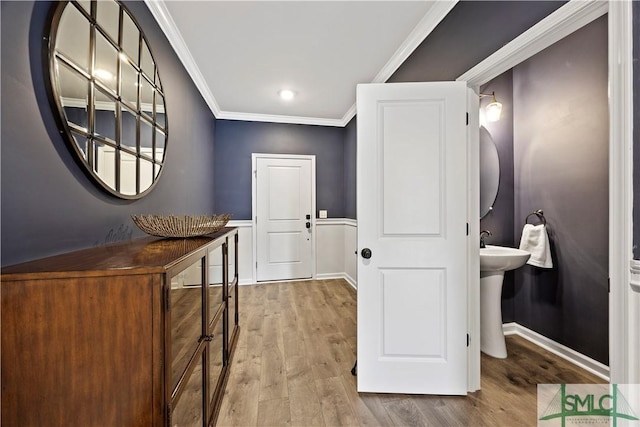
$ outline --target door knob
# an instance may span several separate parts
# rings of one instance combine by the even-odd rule
[[[309,229],[311,228],[311,224],[310,222],[306,222],[306,228]]]
[[[361,252],[361,256],[366,259],[367,259],[371,258],[372,254],[371,250],[368,248],[363,248]]]

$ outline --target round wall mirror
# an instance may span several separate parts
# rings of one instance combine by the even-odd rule
[[[165,98],[155,60],[142,30],[125,6],[114,0],[61,2],[54,6],[49,34],[48,53],[49,92],[61,132],[77,160],[92,179],[109,193],[124,199],[137,199],[148,193],[158,180],[164,165],[168,139],[168,125],[165,109]]]
[[[480,128],[479,147],[480,169],[480,218],[485,217],[492,209],[498,193],[500,169],[498,153],[497,148],[490,134],[486,128],[482,126]]]

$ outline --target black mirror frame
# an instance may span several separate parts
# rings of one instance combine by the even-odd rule
[[[150,76],[155,95],[152,100],[153,110],[150,123],[148,113],[142,113],[139,88],[136,103],[136,151],[122,148],[120,132],[123,120],[118,112],[116,122],[116,144],[106,142],[115,149],[115,188],[110,187],[94,170],[92,159],[94,150],[92,146],[94,141],[101,143],[105,141],[92,130],[95,106],[93,92],[99,88],[104,87],[94,76],[77,68],[56,51],[56,40],[61,18],[66,7],[76,7],[88,21],[90,26],[89,56],[91,65],[96,47],[96,32],[106,33],[96,21],[97,0],[91,0],[91,11],[89,15],[80,5],[74,5],[75,1],[65,1],[57,2],[52,6],[43,38],[44,42],[43,52],[45,73],[45,84],[54,117],[60,133],[68,147],[74,155],[74,159],[91,181],[111,195],[121,199],[134,200],[144,197],[154,189],[164,169],[168,147],[169,129],[166,98],[162,85],[157,63],[147,39],[139,23],[128,9],[119,0],[113,0],[120,8],[120,22],[126,12],[139,31],[139,42],[137,64],[122,58],[123,48],[119,43],[114,43],[111,38],[106,37],[119,53],[118,63],[117,86],[121,88],[121,78],[120,63],[126,60],[136,71],[139,79],[146,79],[142,75],[148,76],[139,66],[144,44],[146,45],[154,65],[154,76]],[[56,57],[89,81],[88,128],[84,131],[74,128],[74,132],[87,138],[87,153],[82,152],[75,142],[61,99],[59,88],[59,78],[56,66]],[[120,155],[121,151],[136,157],[136,194],[125,194],[120,191]],[[152,126],[152,156],[141,156],[140,143],[141,138],[140,131],[141,124],[140,120],[144,120]],[[140,159],[152,163],[152,181],[149,187],[140,192]],[[158,103],[156,99],[157,93],[162,97],[164,113],[164,127],[158,124],[156,110]],[[162,160],[156,160],[156,138],[159,132],[164,135]],[[128,104],[123,102],[119,89],[114,96],[117,107]],[[122,40],[122,25],[119,24],[119,39]],[[146,119],[140,119],[144,114]]]

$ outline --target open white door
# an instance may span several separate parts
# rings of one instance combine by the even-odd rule
[[[254,155],[254,164],[255,206],[254,213],[256,224],[256,281],[269,281],[311,278],[313,274],[313,253],[312,228],[315,209],[313,194],[315,169],[313,156],[294,156]]]
[[[359,258],[358,265],[358,391],[429,394],[467,394],[467,133],[466,126],[467,88],[464,82],[360,84],[357,90],[357,197]]]

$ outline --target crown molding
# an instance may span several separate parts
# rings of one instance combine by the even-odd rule
[[[599,0],[572,0],[564,5],[481,62],[455,80],[464,81],[471,87],[482,85],[548,47],[608,12],[608,2]]]
[[[222,111],[200,71],[165,4],[165,0],[143,0],[146,4],[189,74],[215,117],[221,119],[315,125],[339,127],[345,127],[356,114],[356,106],[355,102],[347,111],[341,119],[333,119],[297,116],[258,114],[226,111]],[[447,0],[445,1],[436,1],[389,60],[373,79],[372,83],[379,83],[386,82],[391,76],[424,40],[450,11],[459,0]]]
[[[344,127],[346,124],[340,119],[332,119],[298,116],[276,115],[222,111],[215,117],[219,119],[245,121],[267,122],[310,125],[314,125],[336,127]]]
[[[436,1],[396,51],[375,77],[371,83],[385,83],[392,75],[436,27],[452,9],[457,4],[458,0],[449,0],[445,1]]]
[[[165,4],[164,0],[144,0],[144,1],[167,38],[182,63],[192,79],[215,117],[219,115],[221,110],[190,52],[185,42],[177,28]]]
[[[341,120],[342,124],[343,122],[343,127],[347,125],[355,116],[357,111],[356,108],[356,103],[354,103],[347,111]]]
[[[446,16],[458,2],[458,0],[447,0],[445,1],[435,1],[433,6],[427,12],[401,45],[394,54],[373,79],[371,83],[385,83],[393,74],[406,60]],[[345,127],[356,114],[356,106],[355,102],[342,118]]]

